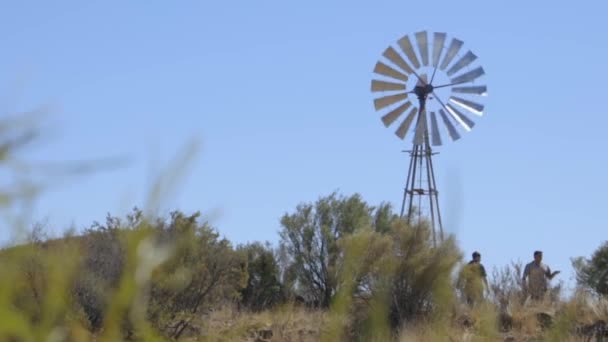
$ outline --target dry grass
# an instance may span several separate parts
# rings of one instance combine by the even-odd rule
[[[464,306],[458,306],[453,314],[451,322],[421,322],[406,324],[392,340],[402,342],[417,342],[452,341],[457,342],[506,341],[596,341],[588,336],[577,336],[574,332],[576,326],[590,325],[600,320],[608,320],[608,301],[604,299],[596,299],[580,294],[567,302],[549,302],[514,304],[511,309],[513,326],[509,331],[500,331],[499,326],[500,317],[498,308],[489,302],[471,309]],[[267,341],[323,341],[332,320],[328,311],[314,310],[287,304],[271,310],[255,313],[251,313],[239,310],[233,305],[228,305],[202,316],[199,321],[193,322],[198,328],[191,331],[184,341]],[[552,325],[544,327],[538,316],[543,314],[551,317]],[[343,327],[349,325],[348,318],[344,317]],[[387,341],[385,339],[375,339],[373,337],[367,340]],[[347,336],[340,340],[348,341]]]
[[[187,341],[299,341],[306,342],[319,340],[322,332],[322,328],[327,321],[328,314],[319,310],[311,310],[287,304],[271,310],[255,313],[240,311],[233,305],[227,305],[220,309],[212,311],[201,317],[198,322],[192,322],[200,328],[191,330],[188,336],[182,340]]]

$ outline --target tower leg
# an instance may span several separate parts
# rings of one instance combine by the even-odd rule
[[[432,159],[433,152],[427,135],[423,144],[414,144],[410,153],[410,162],[402,204],[400,217],[403,218],[407,207],[407,214],[405,217],[408,224],[418,224],[422,222],[424,215],[429,220],[431,231],[433,244],[435,247],[438,241],[442,241],[444,237],[438,199],[438,194],[434,174]],[[414,205],[416,198],[418,205],[416,209]]]
[[[403,218],[406,205],[406,201],[407,201],[409,197],[408,196],[409,186],[412,176],[413,171],[415,174],[415,159],[412,157],[409,165],[408,172],[405,184],[402,203],[400,215],[400,218]],[[410,155],[413,155],[415,153],[414,150],[416,146],[414,144],[412,151],[410,151]],[[408,214],[407,218],[409,224],[409,218],[410,212],[408,208]]]
[[[418,163],[420,155],[419,146],[414,144],[410,153],[411,154],[410,167],[411,172],[412,173],[408,174],[408,178],[406,182],[406,186],[403,204],[407,203],[408,210],[406,218],[408,224],[410,224],[413,216],[413,212],[414,196],[416,196],[416,181],[420,173],[418,169]],[[403,215],[403,209],[402,211],[402,217]]]

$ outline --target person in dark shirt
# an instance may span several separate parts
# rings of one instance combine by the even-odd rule
[[[460,282],[467,302],[471,305],[473,305],[479,302],[483,299],[484,285],[486,289],[488,289],[487,274],[485,268],[481,263],[481,254],[476,251],[472,253],[472,258],[463,269]]]

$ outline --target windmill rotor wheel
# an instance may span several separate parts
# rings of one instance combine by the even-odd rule
[[[448,138],[453,141],[460,139],[462,133],[470,131],[475,125],[473,118],[477,119],[483,115],[484,106],[481,101],[487,94],[487,86],[477,82],[485,73],[483,68],[475,65],[478,60],[476,55],[470,50],[463,52],[463,41],[453,38],[448,42],[447,33],[435,32],[431,35],[426,31],[415,32],[412,39],[406,35],[399,39],[394,46],[389,46],[382,54],[382,58],[375,64],[374,71],[375,77],[371,82],[371,91],[378,96],[374,100],[375,110],[382,114],[381,120],[385,126],[393,129],[397,137],[403,140],[410,135],[415,145],[421,145],[428,141],[434,146],[442,145]]]

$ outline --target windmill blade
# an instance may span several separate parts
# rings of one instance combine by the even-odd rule
[[[377,62],[374,69],[374,73],[380,74],[389,77],[406,82],[407,82],[408,78],[408,76],[400,72],[381,62]]]
[[[428,67],[429,61],[428,44],[427,33],[426,31],[416,32],[415,35],[423,65]]]
[[[458,93],[470,94],[474,94],[478,95],[485,96],[487,92],[487,88],[484,84],[484,86],[472,86],[456,87],[452,88],[452,91]]]
[[[395,133],[399,138],[403,140],[415,116],[418,111],[418,110],[415,106],[409,113],[405,119],[398,128]]]
[[[469,51],[459,60],[447,71],[447,76],[451,76],[474,61],[477,57],[475,54],[470,51]]]
[[[474,127],[475,123],[470,119],[460,112],[458,110],[448,103],[448,104],[445,105],[448,110],[456,120],[457,121],[462,125],[465,130],[469,131]]]
[[[394,64],[401,68],[405,73],[409,74],[413,73],[413,70],[402,57],[394,48],[390,47],[384,51],[383,56],[389,60]]]
[[[433,54],[433,67],[437,67],[438,66],[443,49],[446,36],[446,33],[442,33],[436,32],[434,33]]]
[[[455,78],[452,78],[451,81],[453,83],[464,83],[472,81],[481,76],[485,74],[485,73],[482,67],[477,68],[459,76]]]
[[[406,35],[399,40],[398,43],[401,49],[407,56],[416,69],[420,68],[420,64],[416,55],[413,48],[408,36]]]
[[[401,83],[397,83],[379,80],[372,80],[371,87],[371,91],[374,92],[395,91],[400,90],[404,90],[406,89],[406,85]]]
[[[443,70],[445,69],[456,55],[462,46],[463,45],[463,41],[453,38],[451,42],[447,52],[440,66],[440,69]]]
[[[453,141],[460,139],[460,135],[454,126],[449,120],[449,119],[443,110],[444,109],[440,109],[439,112],[446,127],[448,131],[448,133],[450,137]]]
[[[431,112],[430,119],[431,117],[431,123],[432,137],[431,135],[432,141],[432,145],[435,146],[439,146],[442,144],[437,121],[436,114],[435,112]]]
[[[484,105],[471,101],[457,97],[450,97],[449,101],[454,103],[467,110],[473,113],[478,115],[482,115],[484,107]]]
[[[376,110],[379,110],[386,107],[394,104],[407,98],[407,93],[398,93],[400,94],[391,95],[378,98],[374,100],[374,105]]]
[[[394,109],[382,117],[381,119],[385,126],[388,127],[403,114],[412,104],[410,101],[408,101]]]
[[[418,145],[422,145],[424,142],[425,133],[427,132],[426,117],[426,110],[422,110],[418,119],[414,139],[414,144]]]

